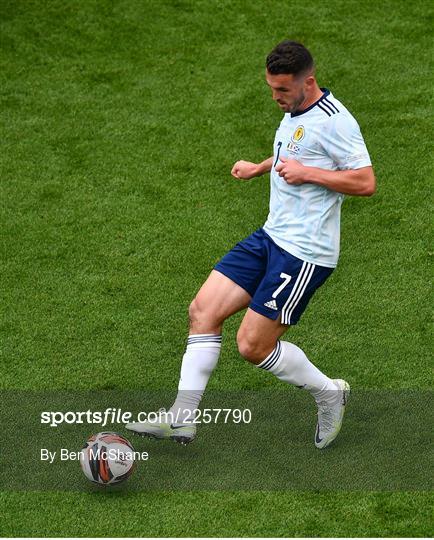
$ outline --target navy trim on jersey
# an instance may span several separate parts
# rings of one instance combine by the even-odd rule
[[[317,104],[319,105],[318,106],[322,108],[323,107],[324,107],[328,110],[333,114],[335,114],[335,110],[332,108],[330,104],[325,101],[327,100],[322,100],[322,102]]]
[[[335,112],[339,113],[340,112],[339,110],[333,102],[329,101],[330,100],[326,97],[324,97],[324,104],[326,104],[326,103],[330,106],[335,110]]]
[[[334,111],[332,114],[330,111],[330,110],[325,107],[321,103],[317,103],[318,107],[330,117],[331,117],[333,113],[334,115]]]
[[[322,110],[327,113],[328,116],[339,112],[338,108],[330,101],[326,98],[330,95],[330,91],[326,88],[319,88],[323,91],[323,95],[314,103],[302,111],[298,111],[294,113],[289,113],[291,114],[291,118],[299,116],[309,111],[317,106]]]

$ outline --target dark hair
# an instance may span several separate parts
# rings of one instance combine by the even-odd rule
[[[273,75],[284,74],[291,74],[296,75],[311,70],[314,64],[312,56],[307,48],[300,43],[294,41],[286,40],[280,43],[271,51],[266,60],[266,67],[268,72]]]

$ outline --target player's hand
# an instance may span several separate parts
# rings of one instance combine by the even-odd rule
[[[307,168],[298,161],[294,159],[288,159],[280,156],[280,163],[276,165],[275,169],[279,176],[283,178],[288,184],[293,185],[298,185],[302,184],[306,182],[306,170]]]
[[[258,175],[258,165],[254,163],[246,161],[241,160],[236,162],[233,167],[231,171],[231,175],[236,178],[246,180],[250,179]]]

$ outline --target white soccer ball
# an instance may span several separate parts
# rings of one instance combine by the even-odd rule
[[[134,467],[134,450],[130,442],[122,436],[113,432],[102,432],[90,437],[80,453],[80,464],[86,478],[93,482],[104,485],[110,485],[117,484],[126,480],[132,472]]]

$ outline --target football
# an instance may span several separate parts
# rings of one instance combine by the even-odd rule
[[[134,466],[134,450],[131,444],[125,437],[113,432],[102,432],[90,437],[80,453],[80,464],[84,474],[88,480],[101,485],[109,485],[118,484],[126,480],[132,473]]]

